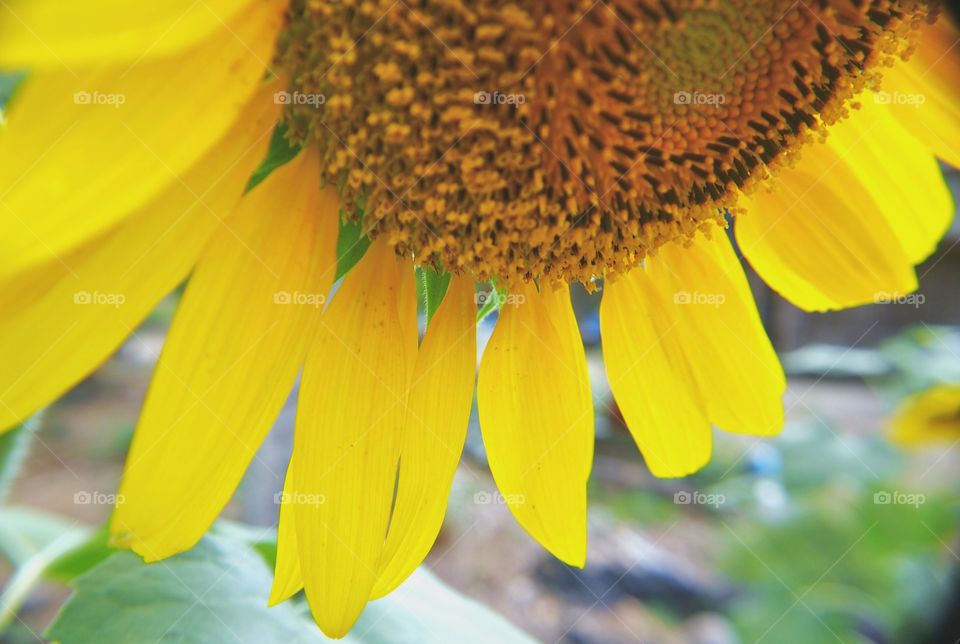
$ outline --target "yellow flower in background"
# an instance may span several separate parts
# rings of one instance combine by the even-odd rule
[[[8,0],[0,5],[0,68],[30,72],[11,103],[0,148],[0,429],[14,426],[82,380],[128,338],[158,301],[190,276],[137,426],[111,528],[116,539],[153,562],[196,544],[224,507],[302,370],[294,449],[281,510],[274,603],[303,588],[317,622],[329,636],[345,635],[368,601],[389,593],[420,564],[437,536],[467,429],[476,369],[474,282],[495,279],[511,292],[481,361],[477,388],[480,423],[492,473],[518,523],[561,560],[582,567],[586,550],[586,484],[592,463],[593,405],[584,354],[566,285],[605,279],[600,313],[606,369],[614,396],[652,473],[667,477],[692,474],[710,459],[712,428],[770,436],[782,426],[784,376],[764,331],[738,259],[722,228],[729,209],[741,251],[767,283],[800,307],[814,312],[858,305],[916,289],[915,266],[932,253],[955,212],[935,157],[960,164],[960,62],[955,31],[921,0],[842,0],[820,3],[673,0],[657,3],[462,2],[317,0],[171,0],[134,7],[118,1]],[[413,265],[434,266],[454,274],[443,301],[419,342]],[[339,217],[361,221],[375,242],[334,293]],[[303,152],[245,193],[280,121]]]
[[[960,384],[940,384],[930,389],[910,396],[900,404],[890,420],[891,438],[896,442],[905,446],[914,447],[937,444],[953,444],[960,439]]]

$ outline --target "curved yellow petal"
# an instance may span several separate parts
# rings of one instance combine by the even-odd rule
[[[727,431],[757,435],[772,435],[781,431],[784,420],[782,397],[786,388],[786,380],[778,359],[764,329],[742,267],[724,231],[718,228],[713,230],[711,240],[700,234],[686,247],[674,242],[661,247],[656,258],[648,260],[648,275],[659,293],[661,314],[676,323],[676,332],[667,333],[661,341],[677,343],[676,352],[682,353],[696,384],[709,421]]]
[[[9,110],[8,126],[0,143],[0,281],[33,265],[63,256],[153,199],[185,172],[228,131],[259,86],[281,22],[281,8],[275,3],[255,3],[227,28],[208,41],[178,57],[145,63],[129,71],[116,67],[91,69],[76,77],[68,72],[52,71],[33,74],[23,84]]]
[[[414,280],[412,261],[399,259],[385,241],[376,240],[359,264],[347,275],[322,318],[317,339],[309,351],[301,385],[294,444],[291,486],[299,557],[307,599],[317,624],[330,637],[343,637],[356,620],[368,600],[376,580],[392,507],[400,453],[410,364],[417,358],[416,293],[402,283]]]
[[[473,396],[476,367],[476,307],[473,283],[469,278],[455,276],[426,333],[418,353],[408,399],[396,500],[381,564],[379,578],[373,592],[374,599],[386,595],[406,579],[424,559],[432,546],[441,528],[450,490],[466,437]]]
[[[866,93],[861,97],[859,109],[853,110],[850,117],[830,129],[827,143],[836,154],[836,160],[843,162],[872,197],[881,214],[885,218],[913,264],[919,264],[934,252],[953,220],[955,208],[951,194],[937,160],[925,145],[911,135],[894,116],[883,94]]]
[[[74,252],[59,259],[52,258],[33,270],[18,273],[0,285],[0,310],[6,311],[0,322],[0,431],[16,425],[78,383],[119,347],[160,300],[187,276],[210,235],[241,197],[246,182],[264,156],[280,109],[264,99],[276,88],[275,84],[263,87],[231,130],[177,182],[170,185],[159,197],[130,216],[126,221]]]
[[[604,361],[611,390],[629,429],[651,472],[657,477],[682,477],[697,471],[708,462],[712,449],[712,430],[698,398],[697,382],[689,372],[681,347],[684,329],[662,309],[656,285],[643,268],[637,268],[605,285],[600,308],[600,318]]]
[[[522,527],[546,549],[567,564],[583,567],[586,555],[586,486],[592,464],[594,432],[594,415],[585,355],[566,288],[540,292],[529,284],[514,304],[505,305],[482,358],[478,383],[478,402],[480,425],[491,471],[506,504]]]
[[[74,65],[113,61],[130,61],[133,65],[143,59],[164,56],[194,44],[232,20],[235,14],[253,0],[167,0],[133,5],[127,0],[89,0],[82,2],[65,2],[61,0],[5,0],[0,6],[0,67],[62,66],[68,68]]]
[[[890,421],[892,432],[891,437],[895,442],[912,447],[943,443],[956,443],[960,438],[960,384],[950,383],[939,385],[909,397],[900,404]]]
[[[918,41],[917,50],[908,62],[898,62],[892,69],[884,70],[881,99],[890,105],[904,127],[933,153],[956,168],[960,168],[960,56],[957,52],[960,32],[945,15],[934,25],[924,26]]]
[[[302,589],[303,585],[297,545],[294,511],[295,498],[291,493],[292,470],[288,468],[280,501],[279,517],[277,531],[277,549],[273,584],[268,602],[269,607],[287,600]]]
[[[319,153],[312,150],[278,170],[242,200],[235,215],[219,229],[190,280],[159,361],[130,450],[120,488],[125,501],[118,505],[111,524],[115,540],[134,549],[148,561],[166,557],[191,547],[209,527],[228,500],[291,390],[336,271],[337,197],[333,187],[321,191]]]
[[[858,177],[829,145],[815,144],[806,150],[797,168],[783,168],[773,183],[772,190],[761,189],[749,197],[742,197],[740,203],[747,211],[736,218],[735,231],[740,248],[759,275],[774,289],[797,306],[808,311],[832,310],[876,302],[891,295],[911,292],[917,288],[916,277],[909,257],[871,194],[861,183]]]

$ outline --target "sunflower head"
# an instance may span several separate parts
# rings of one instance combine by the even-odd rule
[[[320,145],[327,179],[339,186],[346,213],[365,212],[369,233],[386,236],[400,250],[455,272],[467,270],[480,279],[578,281],[623,273],[667,241],[689,238],[705,221],[719,219],[721,210],[734,205],[734,195],[785,161],[821,125],[841,117],[844,103],[872,81],[872,69],[909,46],[905,35],[932,12],[928,3],[915,0],[814,2],[723,0],[671,0],[667,2],[588,1],[502,2],[351,0],[328,3],[294,1],[280,59],[293,77],[292,96],[318,99],[292,101],[285,117],[296,140]]]

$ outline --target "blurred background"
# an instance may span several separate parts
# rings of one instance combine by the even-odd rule
[[[709,468],[683,481],[652,479],[623,424],[606,387],[599,341],[598,297],[574,294],[596,394],[597,449],[590,489],[590,542],[586,570],[569,569],[542,550],[515,523],[489,475],[474,413],[465,454],[454,487],[443,532],[425,565],[443,581],[498,613],[534,638],[550,642],[625,642],[719,644],[746,642],[960,642],[960,544],[957,540],[957,484],[960,477],[960,434],[906,452],[889,441],[887,418],[904,397],[939,382],[960,382],[960,225],[956,225],[937,253],[918,269],[921,287],[917,297],[828,315],[804,315],[754,280],[757,301],[789,376],[786,429],[780,437],[767,440],[717,433],[715,455]],[[178,299],[173,293],[111,361],[38,418],[25,463],[10,488],[7,513],[40,510],[68,518],[47,532],[79,525],[101,526],[109,514],[140,405]],[[224,515],[271,531],[291,443],[296,391]],[[37,641],[70,592],[64,586],[43,584],[30,593],[0,639],[12,643]],[[29,540],[4,531],[0,515],[0,586],[6,585],[20,550],[30,551]],[[479,328],[481,348],[493,329],[495,313]],[[960,174],[948,174],[957,195]]]

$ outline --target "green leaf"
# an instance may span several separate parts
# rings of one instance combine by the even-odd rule
[[[53,543],[64,534],[71,533],[86,535],[89,529],[74,521],[26,508],[12,507],[2,507],[0,511],[0,552],[15,568],[20,566]]]
[[[118,552],[74,582],[75,591],[46,633],[46,638],[64,643],[100,641],[129,643],[169,641],[188,642],[322,642],[320,632],[290,603],[267,609],[267,601],[272,575],[259,556],[243,543],[209,535],[190,551],[158,563],[145,564],[131,552]]]
[[[428,325],[442,301],[449,286],[451,274],[445,271],[439,272],[431,266],[417,267],[417,284],[418,294],[424,304]]]
[[[301,149],[299,145],[292,144],[287,137],[287,127],[281,123],[274,130],[266,157],[259,167],[254,172],[246,188],[247,193],[264,181],[272,172],[295,158]]]
[[[482,305],[477,317],[478,324],[495,310],[497,310],[501,301],[504,301],[507,295],[507,290],[503,288],[498,288],[495,283],[491,283],[490,289],[486,290],[482,286],[476,295],[478,303]]]
[[[21,465],[27,454],[34,423],[32,420],[0,434],[0,502],[4,501],[10,486],[19,471]]]
[[[363,234],[360,221],[345,220],[341,215],[337,246],[338,265],[336,279],[340,279],[348,273],[362,258],[371,244],[370,238]]]
[[[52,562],[43,575],[48,579],[65,583],[69,583],[113,555],[117,551],[108,545],[110,536],[108,528],[106,524],[93,532],[75,547]]]
[[[11,73],[0,73],[0,108],[1,110],[12,97],[22,81],[25,78],[26,74],[22,72],[13,72]]]
[[[146,564],[130,552],[119,552],[75,581],[75,591],[46,633],[46,638],[67,644],[92,641],[155,642],[162,641],[195,642],[328,642],[316,627],[302,601],[293,600],[269,609],[265,607],[273,575],[261,559],[248,544],[252,532],[233,525],[205,537],[193,550],[158,563]],[[393,643],[446,643],[471,644],[491,641],[524,644],[533,640],[492,612],[446,587],[426,571],[418,571],[399,589],[386,598],[371,603],[356,626],[343,641],[368,644]]]

